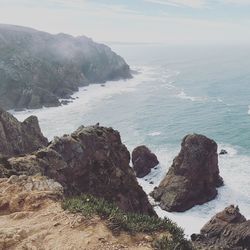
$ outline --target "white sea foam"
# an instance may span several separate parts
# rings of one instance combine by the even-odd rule
[[[147,135],[151,136],[157,136],[161,135],[161,132],[157,131],[153,132],[152,132]]]
[[[153,68],[146,66],[142,66],[142,67],[134,69],[140,72],[140,74],[136,74],[133,79],[127,80],[126,81],[122,80],[114,82],[109,82],[105,83],[105,87],[103,87],[99,84],[92,84],[88,86],[80,88],[72,97],[77,99],[65,106],[44,108],[35,110],[27,110],[18,112],[10,111],[18,120],[22,121],[31,115],[35,115],[38,117],[41,128],[45,136],[51,139],[57,135],[61,135],[64,133],[69,133],[75,130],[78,126],[82,125],[82,121],[85,114],[91,110],[91,111],[99,105],[101,101],[106,99],[110,100],[112,96],[135,91],[138,85],[143,83],[151,78],[153,73],[155,72]]]
[[[196,97],[187,95],[183,89],[178,93],[177,92],[176,97],[181,98],[179,99],[189,100],[194,102],[197,101],[197,102],[206,101],[207,99],[207,97]]]

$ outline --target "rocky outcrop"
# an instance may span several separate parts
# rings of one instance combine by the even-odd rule
[[[215,198],[217,194],[217,188],[223,184],[222,178],[219,175],[217,148],[216,142],[202,135],[192,134],[194,135],[189,135],[184,138],[181,145],[181,150],[177,157],[173,161],[173,163],[166,176],[162,181],[159,186],[155,188],[151,194],[155,199],[155,200],[160,202],[161,208],[168,211],[176,211],[181,212],[191,208],[193,206],[202,204]]]
[[[116,203],[122,210],[152,215],[156,215],[147,198],[146,194],[138,184],[133,169],[129,167],[130,155],[126,147],[122,144],[119,132],[109,128],[101,127],[97,126],[81,127],[70,135],[66,135],[60,138],[55,138],[48,147],[42,149],[30,155],[8,159],[7,161],[0,163],[0,169],[3,176],[18,175],[24,174],[29,175],[40,174],[45,175],[59,182],[64,188],[65,194],[76,195],[82,193],[88,193],[98,197],[102,197],[109,201]]]
[[[137,178],[141,178],[147,175],[152,171],[150,170],[159,164],[159,162],[155,154],[152,153],[146,146],[142,145],[135,148],[132,153],[132,159],[133,167],[136,173]]]
[[[96,43],[84,36],[78,37],[74,37],[64,34],[53,35],[45,32],[41,32],[33,29],[17,26],[0,24],[0,106],[7,109],[40,108],[44,106],[48,107],[60,105],[59,98],[69,98],[80,86],[84,86],[91,83],[98,83],[110,80],[126,79],[131,78],[130,68],[124,60],[105,45]]]
[[[37,117],[31,116],[21,123],[13,116],[9,113],[5,111],[0,108],[0,157],[4,156],[8,157],[20,154],[30,153],[48,144],[48,141],[42,134],[39,126]]]
[[[250,250],[250,220],[246,220],[246,218],[239,212],[239,208],[232,205],[223,210],[223,211],[215,215],[201,230],[200,234],[192,234],[191,238],[196,246],[205,249],[241,250]]]

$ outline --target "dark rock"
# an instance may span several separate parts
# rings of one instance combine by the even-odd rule
[[[61,103],[63,105],[69,105],[67,104],[72,103],[72,101],[66,100],[62,100]]]
[[[155,154],[152,153],[146,146],[142,145],[135,148],[132,153],[132,159],[133,167],[136,173],[137,178],[141,178],[145,176],[150,173],[152,168],[153,168],[160,163],[159,162]]]
[[[224,149],[221,149],[221,151],[220,151],[219,155],[224,155],[229,153]]]
[[[250,220],[246,220],[246,218],[239,212],[239,208],[232,205],[223,210],[223,211],[215,215],[201,230],[200,234],[193,234],[191,237],[192,241],[194,241],[194,245],[203,249],[210,249],[245,250],[243,249],[250,250]]]
[[[7,163],[2,163],[2,169],[5,169],[5,175],[8,175],[8,170],[17,175],[24,174],[28,175],[41,174],[48,176],[62,184],[67,195],[78,195],[82,193],[88,193],[108,200],[115,203],[122,209],[126,211],[134,212],[152,215],[156,215],[148,200],[147,196],[143,190],[139,185],[133,170],[129,165],[130,159],[130,155],[126,147],[122,143],[119,133],[111,128],[107,128],[99,126],[91,126],[89,127],[81,127],[69,136],[66,135],[60,138],[55,138],[48,147],[40,150],[31,155],[9,159]]]
[[[108,47],[102,44],[95,43],[89,38],[83,36],[79,37],[75,37],[64,34],[53,35],[45,32],[41,32],[33,29],[17,26],[0,24],[0,106],[6,109],[13,109],[36,108],[56,106],[60,105],[59,98],[67,99],[82,86],[85,86],[91,83],[98,83],[110,80],[127,79],[132,77],[129,67],[125,61]]]
[[[33,116],[28,117],[24,122],[20,122],[13,116],[9,113],[1,109],[0,110],[0,157],[8,157],[21,154],[30,153],[46,145],[47,147],[48,141],[42,134],[39,126],[37,117]]]
[[[215,198],[217,194],[217,190],[216,187],[223,185],[223,181],[219,174],[217,148],[217,144],[212,140],[202,135],[192,134],[194,135],[189,135],[184,138],[181,145],[181,150],[177,157],[173,161],[173,163],[166,176],[159,185],[151,194],[154,199],[160,202],[161,208],[168,211],[176,211],[181,212],[187,210],[196,205],[200,205]]]

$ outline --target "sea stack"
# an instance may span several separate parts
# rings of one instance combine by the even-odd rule
[[[140,178],[144,177],[150,173],[152,168],[153,168],[159,164],[159,162],[156,155],[149,150],[145,145],[143,145],[135,148],[132,153],[132,159],[133,167],[135,171],[137,177]]]
[[[155,188],[151,195],[155,200],[160,202],[161,208],[167,211],[173,211],[182,212],[187,210],[196,205],[200,205],[213,199],[217,196],[217,187],[223,185],[223,181],[219,174],[217,147],[216,142],[202,135],[194,134],[185,136],[181,145],[181,150],[177,157],[173,161],[173,163],[166,176],[162,181],[159,186]]]

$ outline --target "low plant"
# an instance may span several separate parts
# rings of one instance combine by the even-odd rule
[[[145,233],[168,232],[172,235],[171,240],[166,237],[157,240],[153,243],[153,247],[158,250],[169,250],[173,249],[180,250],[188,250],[192,248],[173,248],[173,246],[177,247],[186,245],[187,246],[189,242],[185,239],[183,230],[174,223],[170,219],[166,218],[162,219],[155,216],[150,216],[141,214],[131,213],[127,213],[123,211],[114,204],[107,201],[101,198],[97,198],[91,195],[80,195],[82,196],[66,198],[62,203],[62,208],[69,211],[73,213],[80,213],[86,217],[92,217],[97,215],[101,218],[105,220],[107,225],[113,232],[117,232],[124,231],[134,234],[135,233]]]

